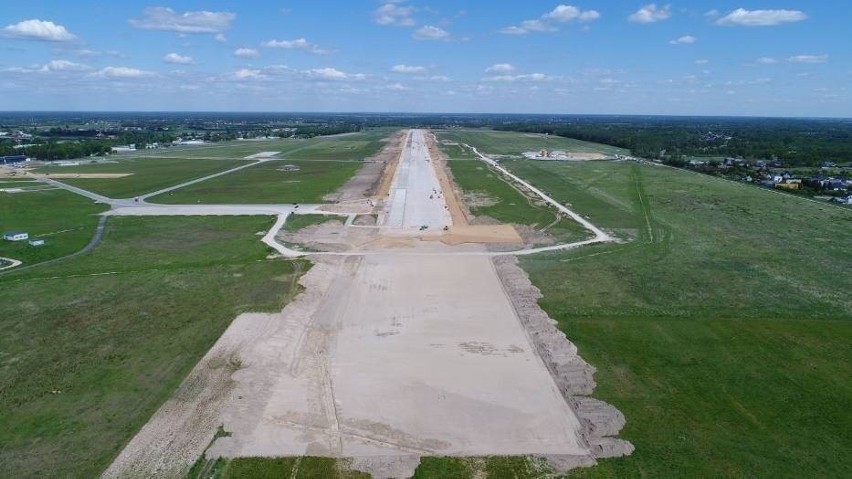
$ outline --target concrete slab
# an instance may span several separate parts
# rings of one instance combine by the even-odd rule
[[[380,256],[337,258],[316,266],[326,272],[310,272],[334,278],[311,311],[302,305],[286,310],[278,329],[243,354],[245,368],[232,377],[238,383],[234,394],[240,397],[224,413],[224,427],[233,436],[218,439],[207,454],[215,457],[311,455],[346,457],[397,455],[408,453],[437,455],[546,454],[588,455],[579,438],[580,422],[565,401],[524,331],[488,256]]]

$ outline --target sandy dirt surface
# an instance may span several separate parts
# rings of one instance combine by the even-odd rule
[[[578,356],[576,349],[537,304],[540,294],[511,256],[498,258],[488,255],[482,237],[496,237],[508,242],[519,233],[502,225],[455,223],[443,193],[452,189],[440,163],[431,160],[424,131],[410,131],[397,168],[390,162],[380,177],[392,174],[387,205],[379,205],[378,225],[353,226],[355,215],[278,236],[285,241],[305,242],[310,248],[344,251],[346,255],[313,255],[314,267],[299,280],[305,290],[279,313],[240,315],[174,395],[128,445],[108,471],[106,477],[147,476],[175,477],[184,474],[198,457],[296,456],[307,455],[352,458],[351,467],[383,477],[409,477],[423,455],[533,455],[543,457],[559,470],[593,464],[596,458],[628,454],[633,446],[615,437],[625,418],[611,406],[588,397],[594,387],[593,369]],[[234,209],[210,208],[208,214],[234,214],[248,205]],[[288,212],[285,205],[253,208],[277,209],[281,225]],[[189,214],[198,207],[175,206],[171,214]],[[230,435],[212,440],[219,425]],[[146,207],[124,208],[129,215]],[[418,226],[428,222],[431,227],[423,232]],[[362,205],[362,200],[352,200],[348,206]],[[446,240],[455,233],[458,242]]]
[[[339,189],[323,198],[327,201],[348,202],[369,199],[371,206],[386,198],[395,169],[395,165],[401,153],[406,137],[402,131],[391,136],[386,140],[386,144],[375,156],[365,159],[363,165],[350,180],[349,180]]]

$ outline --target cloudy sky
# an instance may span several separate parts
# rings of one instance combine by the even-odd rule
[[[662,3],[620,0],[563,3],[535,0],[438,0],[182,1],[168,3],[92,0],[59,1],[30,0],[4,3],[0,18],[0,110],[217,111],[353,111],[680,114],[695,115],[852,116],[852,50],[849,46],[852,5],[848,0],[717,0]]]

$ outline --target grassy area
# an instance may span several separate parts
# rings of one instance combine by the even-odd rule
[[[297,232],[307,227],[314,225],[322,224],[329,221],[340,221],[343,217],[331,215],[311,214],[306,214],[304,215],[290,215],[285,222],[283,229],[288,232]]]
[[[177,146],[154,150],[137,151],[136,153],[122,154],[134,158],[149,158],[156,157],[179,158],[206,158],[239,159],[261,152],[274,151],[279,152],[283,155],[290,151],[304,147],[310,140],[277,139],[273,140],[261,140],[220,142],[201,145]]]
[[[488,216],[501,222],[527,225],[539,231],[544,230],[560,241],[570,241],[584,239],[591,236],[575,221],[557,216],[557,211],[542,201],[529,198],[501,178],[499,173],[478,160],[452,160],[447,162],[456,183],[463,192],[465,202],[469,207],[472,214],[476,216]]]
[[[333,192],[346,182],[361,166],[361,162],[323,162],[296,160],[283,160],[266,162],[234,173],[185,187],[169,193],[150,198],[149,202],[160,203],[279,203],[312,203],[321,202],[323,196]],[[286,165],[298,165],[299,171],[280,171]]]
[[[79,166],[47,166],[38,168],[37,172],[47,174],[68,173],[133,173],[129,176],[103,179],[91,178],[61,178],[60,181],[113,198],[127,198],[151,192],[245,164],[243,161],[231,160],[167,159],[125,159],[110,163],[83,164]]]
[[[279,152],[277,157],[281,158],[359,161],[376,153],[384,144],[380,141],[395,130],[382,128],[346,135],[322,137],[317,137],[310,139],[285,139],[224,142],[193,146],[178,146],[162,149],[141,151],[131,154],[130,157],[164,157],[187,158],[223,158],[240,159],[257,153],[270,151]]]
[[[0,277],[0,425],[0,473],[5,477],[96,477],[171,393],[241,311],[277,311],[297,290],[295,279],[308,264],[300,261],[266,260],[267,249],[253,233],[269,228],[272,217],[168,217],[156,218],[118,217],[109,219],[103,243],[92,254],[57,265]]]
[[[255,457],[228,459],[219,459],[211,461],[200,460],[188,475],[186,479],[261,479],[268,478],[319,479],[368,479],[370,475],[350,470],[345,461],[332,458],[306,456],[279,458]]]
[[[19,260],[26,264],[36,263],[73,253],[83,248],[92,238],[98,219],[97,214],[108,209],[105,205],[93,203],[91,200],[63,190],[48,190],[44,191],[10,194],[0,192],[0,233],[8,231],[23,231],[28,233],[31,239],[40,238],[45,240],[45,245],[37,247],[30,246],[27,241],[12,242],[0,240],[0,256]]]
[[[439,130],[435,132],[439,140],[468,144],[477,148],[482,154],[509,155],[520,155],[525,152],[546,149],[551,151],[558,150],[572,152],[584,152],[599,153],[607,155],[622,154],[630,154],[627,150],[607,145],[550,135],[546,136],[538,134],[499,131],[487,129],[455,129],[451,130]]]
[[[578,346],[583,357],[598,368],[596,396],[617,406],[628,418],[621,436],[635,443],[636,452],[628,458],[605,460],[596,468],[574,472],[575,477],[845,477],[852,469],[849,457],[852,395],[852,283],[847,272],[852,259],[848,246],[852,229],[852,212],[668,167],[606,162],[574,164],[515,161],[507,166],[602,226],[634,241],[628,244],[597,246],[568,252],[523,258],[522,264],[544,295],[541,304]]]

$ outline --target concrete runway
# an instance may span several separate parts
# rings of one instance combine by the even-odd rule
[[[430,157],[423,130],[410,130],[390,191],[391,200],[385,216],[384,225],[393,228],[419,228],[424,225],[433,230],[440,230],[445,226],[452,226],[452,220]]]

